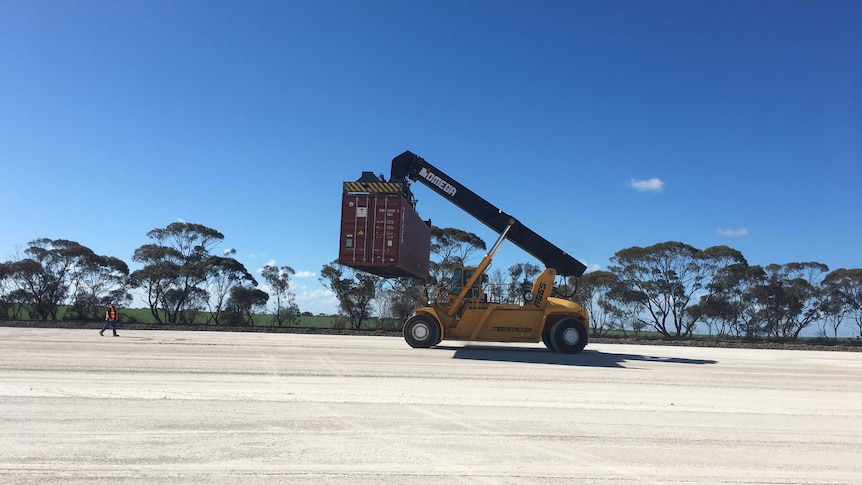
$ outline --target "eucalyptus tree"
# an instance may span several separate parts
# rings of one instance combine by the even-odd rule
[[[295,274],[295,270],[289,266],[284,266],[278,267],[274,265],[266,265],[261,271],[261,275],[268,285],[272,294],[275,298],[275,306],[273,316],[274,325],[281,326],[285,324],[289,327],[293,323],[299,318],[299,309],[295,302],[295,294],[289,291],[290,287],[290,277]]]
[[[509,302],[517,302],[527,292],[531,290],[532,286],[532,279],[542,270],[539,266],[529,262],[524,263],[516,263],[510,266],[507,270],[510,279],[508,290]]]
[[[254,319],[255,315],[264,311],[268,300],[269,296],[265,291],[255,288],[247,286],[238,285],[231,288],[229,296],[224,313],[225,322],[231,325],[243,325],[254,326],[255,322]]]
[[[339,308],[348,318],[352,329],[362,329],[362,324],[371,314],[371,304],[383,282],[381,277],[365,272],[355,270],[335,262],[323,266],[319,280],[323,286],[333,292],[339,302]]]
[[[614,273],[615,279],[605,298],[599,301],[598,305],[607,315],[612,324],[613,328],[619,330],[626,336],[629,329],[637,336],[649,326],[648,322],[640,317],[642,313],[641,296],[639,291],[631,289],[627,284],[622,282]]]
[[[616,292],[619,298],[624,298],[623,303],[635,303],[640,309],[639,320],[665,336],[683,337],[692,335],[698,319],[699,314],[686,311],[689,306],[696,302],[695,295],[705,290],[717,272],[729,265],[744,261],[741,252],[725,246],[716,246],[701,250],[685,243],[670,241],[647,247],[632,247],[618,251],[611,260],[613,264],[609,269],[615,274],[622,288]]]
[[[209,273],[207,277],[207,287],[209,291],[209,297],[207,301],[210,311],[209,320],[217,325],[221,324],[220,317],[225,308],[234,287],[247,285],[255,287],[259,284],[244,265],[232,257],[236,252],[235,248],[224,252],[222,257],[215,256],[209,257]]]
[[[766,276],[765,283],[753,289],[760,323],[768,335],[780,339],[797,339],[801,331],[820,318],[822,297],[821,283],[828,268],[825,264],[814,262],[793,262],[784,264],[770,264],[765,267]]]
[[[27,309],[31,315],[39,318],[57,320],[60,306],[71,303],[73,309],[71,317],[92,317],[92,307],[110,298],[121,299],[125,296],[125,278],[129,271],[124,262],[116,258],[98,255],[89,248],[74,241],[59,239],[40,238],[30,242],[19,260],[5,263],[3,271],[8,286],[10,298]]]
[[[692,306],[689,310],[693,315],[699,315],[701,319],[708,324],[710,329],[715,328],[719,335],[732,334],[737,337],[754,338],[763,336],[765,332],[758,319],[758,308],[756,298],[756,290],[765,283],[766,273],[761,266],[750,266],[745,262],[729,265],[717,272],[707,287],[707,293],[701,296],[697,305]]]
[[[394,329],[400,329],[402,324],[410,317],[418,306],[425,306],[428,299],[427,287],[424,281],[416,278],[406,277],[382,279],[373,302],[377,304],[377,312],[382,324],[386,327]]]
[[[72,269],[70,281],[70,299],[69,313],[72,317],[89,319],[103,316],[102,311],[112,300],[123,306],[132,300],[128,285],[129,269],[125,261],[115,257],[101,256],[88,251],[84,253]]]
[[[146,236],[155,242],[136,248],[132,259],[144,266],[131,274],[133,283],[144,290],[151,313],[157,322],[176,323],[191,323],[196,314],[206,308],[212,296],[206,284],[214,274],[223,274],[226,270],[236,282],[244,280],[247,273],[243,267],[225,258],[215,257],[209,252],[224,240],[224,235],[216,230],[200,224],[176,222],[162,228],[152,229]]]
[[[433,281],[439,286],[448,286],[448,279],[456,268],[464,266],[476,252],[486,250],[486,244],[480,237],[473,233],[454,228],[442,228],[431,226],[431,252],[430,271]]]
[[[611,309],[612,302],[610,298],[612,290],[617,283],[616,275],[608,271],[594,271],[585,274],[579,278],[571,277],[568,282],[569,287],[578,289],[568,298],[587,309],[591,323],[591,333],[596,336],[601,336],[612,330],[622,330],[620,322],[614,318]]]
[[[489,272],[489,278],[490,288],[489,293],[490,301],[494,303],[502,303],[508,301],[508,293],[507,289],[508,283],[506,279],[506,276],[503,270],[499,268],[495,268]]]
[[[13,292],[18,290],[13,286],[12,277],[12,262],[0,263],[0,318],[18,318],[23,308],[13,300]]]
[[[822,283],[823,293],[821,308],[825,324],[832,328],[834,337],[838,337],[838,329],[846,317],[850,317],[857,325],[856,337],[862,337],[862,269],[858,268],[852,269],[839,268],[827,274]]]
[[[19,317],[28,313],[31,318],[37,314],[36,304],[38,305],[45,285],[42,281],[42,269],[39,263],[28,258],[19,260],[3,263],[2,271],[5,275],[5,280],[3,300],[3,306],[4,312],[7,316],[12,315]]]
[[[516,263],[510,266],[507,270],[510,277],[510,282],[517,283],[524,281],[532,281],[534,277],[543,270],[538,265],[528,262],[524,263]]]
[[[40,238],[30,242],[24,251],[25,258],[12,263],[11,274],[24,299],[26,305],[31,314],[43,319],[57,319],[59,307],[66,299],[69,289],[68,275],[72,268],[75,261],[84,252],[84,247],[75,242],[61,239],[55,240]]]
[[[474,233],[455,228],[440,228],[436,226],[431,226],[431,250],[439,259],[441,265],[457,264],[461,265],[468,261],[473,254],[480,250],[484,251],[487,248],[485,242],[478,236]]]

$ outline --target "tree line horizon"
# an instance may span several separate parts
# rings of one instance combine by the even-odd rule
[[[830,271],[825,264],[814,262],[773,263],[765,266],[749,265],[740,251],[724,245],[700,249],[676,240],[645,247],[632,247],[616,251],[607,270],[594,271],[559,283],[562,295],[586,307],[591,317],[591,334],[654,332],[668,338],[691,338],[699,328],[712,335],[746,339],[796,340],[802,331],[817,324],[818,336],[837,338],[842,325],[853,325],[852,336],[862,338],[862,268],[840,268]],[[212,252],[225,239],[222,233],[199,223],[175,222],[145,234],[150,241],[136,249],[131,259],[142,267],[132,272],[121,258],[99,255],[74,240],[35,238],[15,259],[0,264],[0,318],[58,320],[60,307],[66,307],[64,319],[77,320],[97,319],[109,301],[132,302],[131,289],[141,289],[155,323],[188,324],[204,313],[208,325],[254,325],[256,315],[268,314],[273,325],[290,326],[302,314],[289,287],[294,270],[289,266],[267,265],[259,272],[269,291],[260,290],[258,280],[234,256],[234,248],[217,255]],[[360,329],[374,316],[395,326],[408,318],[419,304],[438,288],[446,287],[453,268],[464,265],[474,253],[487,249],[483,239],[472,233],[454,228],[432,227],[431,281],[404,278],[386,279],[331,262],[322,267],[319,281],[338,298],[340,314],[348,319],[351,328]],[[517,287],[542,270],[533,263],[517,263],[504,270],[497,268],[489,273],[489,282],[498,287]]]

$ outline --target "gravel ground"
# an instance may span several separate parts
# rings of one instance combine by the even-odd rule
[[[856,485],[862,482],[862,359],[859,353],[683,347],[594,343],[578,355],[553,354],[539,344],[480,344],[448,341],[433,349],[412,349],[400,338],[374,336],[164,331],[121,329],[119,338],[99,336],[96,329],[16,328],[0,328],[0,482],[4,485],[57,484],[336,484],[670,484],[823,484]]]

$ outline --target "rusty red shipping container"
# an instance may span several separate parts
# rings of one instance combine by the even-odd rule
[[[400,184],[380,183],[381,190],[397,188],[397,192],[359,192],[351,190],[352,183],[345,183],[345,191],[343,195],[339,254],[338,263],[363,271],[385,277],[402,277],[407,276],[427,279],[429,275],[430,243],[430,227],[419,216],[410,202],[401,195]]]

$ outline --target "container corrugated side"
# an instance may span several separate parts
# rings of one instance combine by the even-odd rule
[[[398,194],[370,193],[343,193],[339,256],[338,260],[340,264],[381,276],[388,277],[410,276],[424,279],[428,277],[430,252],[430,228],[418,215],[408,201]]]

